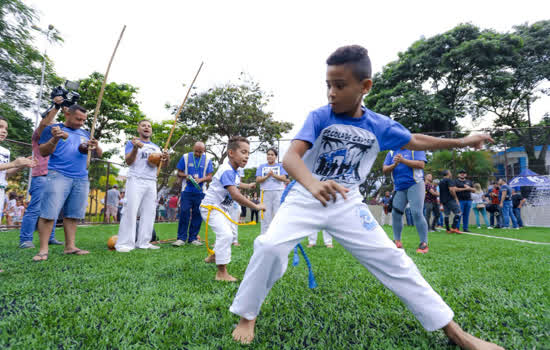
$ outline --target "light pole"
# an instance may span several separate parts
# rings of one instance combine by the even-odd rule
[[[45,74],[46,58],[47,49],[48,45],[51,41],[51,35],[54,34],[55,29],[52,24],[50,24],[47,31],[42,30],[36,26],[33,26],[33,29],[35,29],[46,35],[46,43],[44,49],[42,66],[41,73],[41,79],[39,91],[39,95],[36,103],[35,112],[35,116],[34,131],[38,126],[39,122],[40,110],[40,106],[43,94],[43,90]],[[29,170],[28,184],[26,198],[28,202],[29,196],[31,183],[32,179],[32,170]],[[36,155],[32,152],[33,158]]]

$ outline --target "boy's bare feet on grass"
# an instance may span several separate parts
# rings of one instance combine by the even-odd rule
[[[215,254],[214,254],[212,255],[211,255],[204,259],[204,262],[207,263],[215,263]]]
[[[234,277],[228,273],[226,272],[228,271],[223,272],[217,271],[216,275],[215,280],[219,281],[236,282],[237,280],[238,279]]]
[[[445,333],[450,340],[463,349],[476,350],[503,350],[505,349],[497,345],[480,339],[468,333],[461,329],[459,325],[452,320],[448,325],[443,328]]]
[[[233,339],[238,342],[242,344],[249,344],[253,341],[254,337],[254,332],[255,324],[256,320],[248,320],[244,318],[241,318],[236,328],[232,333]]]

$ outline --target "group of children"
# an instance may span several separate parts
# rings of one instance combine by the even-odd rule
[[[398,122],[369,110],[362,105],[363,97],[372,88],[371,65],[367,50],[359,46],[345,46],[336,50],[327,60],[326,84],[329,104],[311,112],[284,157],[283,167],[296,182],[263,234],[257,237],[254,243],[254,251],[230,310],[241,318],[233,333],[234,341],[249,344],[254,338],[254,329],[261,306],[270,290],[286,271],[290,251],[305,237],[323,230],[331,236],[347,250],[382,283],[398,296],[428,331],[442,329],[453,342],[465,349],[502,349],[497,345],[483,341],[465,332],[453,320],[455,314],[423,277],[414,263],[403,250],[396,247],[370,213],[359,191],[359,185],[364,181],[380,151],[404,148],[417,151],[464,147],[479,148],[492,139],[487,135],[478,135],[457,139],[445,139],[411,133]],[[217,264],[216,280],[237,281],[228,271],[227,266],[231,261],[232,230],[231,211],[234,202],[259,211],[265,210],[266,205],[254,203],[240,193],[239,188],[247,188],[240,181],[239,168],[244,168],[248,160],[250,148],[247,138],[234,136],[228,142],[228,161],[220,166],[215,174],[202,202],[200,211],[203,219],[216,234],[214,254],[205,260]],[[127,202],[116,245],[117,251],[127,252],[135,248],[156,249],[149,241],[154,220],[156,191],[156,166],[147,161],[152,153],[161,153],[160,148],[151,142],[151,123],[142,120],[138,126],[139,136],[126,144],[126,163],[130,166],[126,188]],[[136,240],[135,222],[138,215],[142,218]],[[277,203],[280,197],[269,201]]]

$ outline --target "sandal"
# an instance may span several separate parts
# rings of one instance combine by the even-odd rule
[[[76,250],[65,252],[63,253],[66,255],[72,255],[70,254],[79,255],[85,255],[91,253],[88,251],[80,249],[76,249]]]
[[[48,258],[48,253],[39,253],[33,257],[32,260],[36,262],[43,261],[47,260]]]

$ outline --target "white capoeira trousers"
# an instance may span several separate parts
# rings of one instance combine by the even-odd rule
[[[297,188],[293,188],[273,220],[266,234],[258,236],[254,243],[254,252],[232,305],[230,311],[249,320],[255,319],[260,312],[260,308],[269,291],[277,280],[282,277],[287,268],[289,252],[306,236],[323,229],[331,233],[334,239],[347,250],[381,282],[401,299],[421,323],[426,330],[431,331],[442,328],[450,322],[454,315],[451,309],[423,278],[413,262],[402,249],[397,248],[376,221],[365,204],[361,202],[362,198],[358,192],[349,193],[345,201],[340,195],[336,202],[331,202],[325,207],[301,186],[296,184]]]
[[[231,246],[233,239],[232,223],[227,218],[227,217],[217,210],[212,210],[208,219],[209,232],[214,232],[216,236],[214,248],[216,265],[225,265],[231,262]],[[206,223],[208,215],[208,209],[200,207],[200,210],[203,221]],[[229,215],[228,211],[231,211],[232,205],[229,210],[225,210],[225,208],[219,207],[221,209],[225,211],[225,213]]]
[[[231,208],[231,213],[230,217],[236,222],[239,222],[241,210],[240,206],[235,202],[234,202]],[[234,223],[231,223],[231,226],[233,238],[232,243],[238,243],[238,225]]]
[[[263,213],[263,217],[261,220],[261,234],[265,234],[267,231],[280,206],[280,200],[284,190],[262,190],[262,203],[265,205],[266,209]]]
[[[131,177],[127,179],[126,188],[126,202],[119,228],[117,242],[114,249],[118,250],[123,247],[128,249],[141,248],[146,248],[150,243],[156,214],[157,182],[153,180]],[[139,231],[136,238],[136,224],[137,216],[140,217]]]
[[[325,230],[322,231],[323,240],[325,245],[332,245],[332,236]],[[308,236],[308,243],[311,245],[316,245],[318,234],[318,232],[315,232]]]

